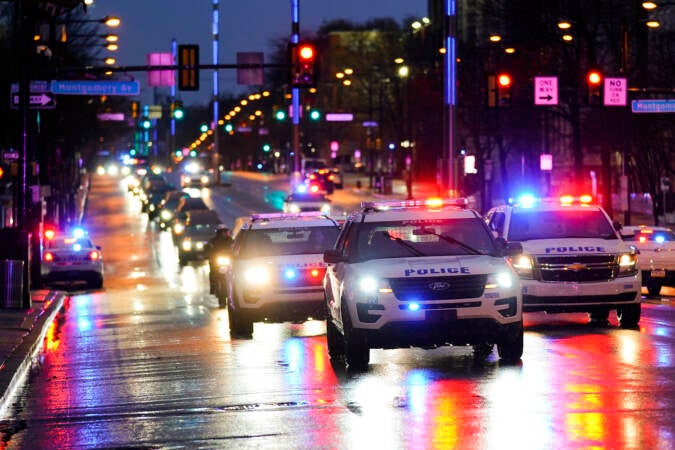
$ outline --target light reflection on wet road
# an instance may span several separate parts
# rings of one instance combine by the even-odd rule
[[[674,311],[669,301],[645,303],[640,330],[621,330],[612,314],[609,327],[589,327],[583,314],[526,314],[525,354],[521,365],[501,368],[494,353],[485,365],[475,366],[469,349],[455,348],[372,351],[370,372],[352,377],[332,367],[327,356],[324,323],[256,325],[253,340],[229,340],[226,312],[218,309],[216,300],[208,294],[206,266],[178,267],[169,235],[158,233],[139,212],[134,199],[118,188],[117,181],[95,177],[87,220],[95,241],[102,245],[106,263],[105,291],[74,294],[45,339],[45,350],[11,416],[0,423],[5,448],[286,448],[535,449],[598,448],[672,449],[675,445],[672,425],[675,411],[675,360]]]

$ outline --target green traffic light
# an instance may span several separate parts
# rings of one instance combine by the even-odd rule
[[[206,124],[202,124],[200,127],[200,131],[203,133],[205,133],[209,130],[209,126]]]
[[[310,119],[314,121],[319,120],[321,116],[320,112],[317,110],[311,110],[309,114]]]
[[[151,128],[152,124],[152,123],[149,119],[145,119],[141,122],[141,126],[146,130]]]
[[[282,110],[278,110],[275,114],[275,118],[280,121],[281,121],[285,120],[286,116],[286,113]]]
[[[183,119],[184,115],[184,111],[181,109],[176,109],[173,115],[174,119],[178,120]]]
[[[262,148],[264,152],[269,152],[271,150],[271,146],[268,144],[264,144]]]
[[[231,123],[227,123],[226,125],[225,123],[224,130],[228,133],[229,133],[233,131],[233,125]]]

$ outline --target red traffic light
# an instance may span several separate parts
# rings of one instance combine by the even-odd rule
[[[505,73],[502,73],[498,75],[497,80],[499,86],[503,87],[507,87],[511,86],[512,80],[510,75]]]
[[[309,61],[314,59],[315,51],[313,46],[308,44],[303,44],[298,46],[298,57],[300,61]]]
[[[588,73],[587,78],[587,82],[591,85],[599,85],[602,81],[602,76],[599,71],[593,70]]]

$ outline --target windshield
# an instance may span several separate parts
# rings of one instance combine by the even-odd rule
[[[250,230],[243,235],[239,255],[243,258],[283,255],[312,254],[320,254],[334,245],[339,231],[337,227],[321,226],[323,227],[299,227],[266,229]]]
[[[479,254],[496,254],[497,250],[493,238],[479,218],[463,218],[461,219],[437,219],[364,223],[360,225],[356,243],[357,247],[356,252],[359,260],[428,256],[462,255]]]
[[[525,241],[533,239],[585,238],[618,239],[612,225],[601,211],[596,209],[581,210],[577,209],[561,210],[535,210],[514,212],[511,217],[507,240],[512,241]]]

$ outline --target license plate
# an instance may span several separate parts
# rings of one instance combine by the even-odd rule
[[[429,322],[434,323],[452,322],[457,320],[457,310],[453,309],[449,309],[445,310],[430,310],[426,311],[425,319]]]
[[[665,277],[665,270],[652,270],[650,274],[652,278],[661,278]]]

